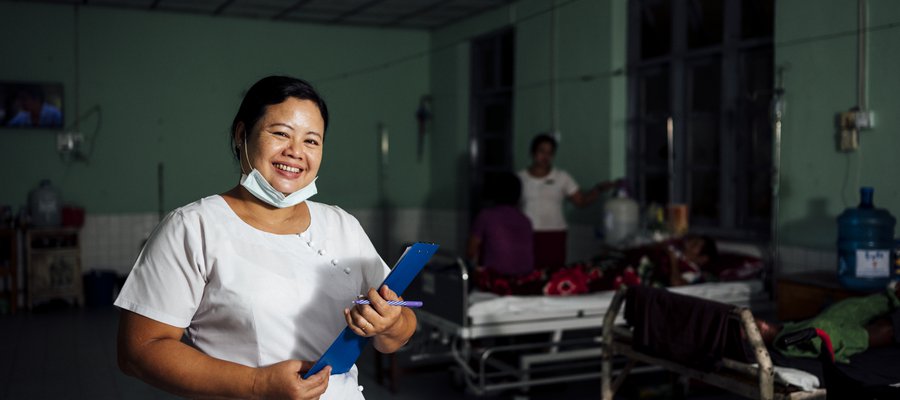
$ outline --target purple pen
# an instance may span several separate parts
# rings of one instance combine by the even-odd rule
[[[420,307],[424,304],[420,301],[397,301],[389,300],[386,302],[390,305],[408,307],[413,308]],[[365,305],[370,304],[369,300],[359,299],[352,302],[354,304],[361,305]]]

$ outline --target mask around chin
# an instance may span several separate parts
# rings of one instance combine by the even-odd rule
[[[266,203],[279,208],[285,208],[294,206],[306,200],[317,193],[315,182],[318,178],[318,176],[306,186],[288,195],[285,195],[273,187],[261,174],[255,167],[249,174],[243,174],[241,178],[241,185],[257,198]]]

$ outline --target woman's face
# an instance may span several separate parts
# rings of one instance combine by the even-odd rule
[[[541,142],[536,148],[532,156],[534,165],[547,168],[551,168],[555,154],[555,150],[553,146],[550,142]]]
[[[242,153],[242,171],[248,174],[251,169],[243,158],[248,158],[250,167],[256,168],[275,189],[285,194],[293,193],[311,183],[317,175],[322,158],[324,131],[324,121],[316,104],[311,101],[289,97],[281,103],[268,106],[265,113],[252,128],[247,141],[246,156]],[[244,138],[239,136],[238,143]]]

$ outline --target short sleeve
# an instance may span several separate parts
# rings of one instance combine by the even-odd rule
[[[157,227],[143,248],[115,303],[119,307],[172,326],[183,328],[188,326],[199,306],[206,283],[202,252],[202,228],[197,221],[189,222],[183,213],[177,210],[169,214]]]
[[[570,196],[574,194],[578,191],[579,187],[576,181],[565,171],[560,171],[562,188],[566,196]]]
[[[487,217],[484,210],[477,215],[472,225],[471,231],[471,235],[474,236],[483,238],[487,227]]]
[[[363,259],[364,277],[359,293],[363,294],[367,292],[369,288],[373,288],[378,289],[391,270],[389,266],[382,259],[364,230],[356,219],[352,217],[353,227],[356,231],[356,240],[359,246],[360,257]]]

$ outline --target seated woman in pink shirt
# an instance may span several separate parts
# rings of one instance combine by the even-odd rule
[[[519,208],[518,204],[521,193],[521,184],[517,176],[511,172],[503,172],[488,177],[485,185],[490,205],[479,212],[473,223],[467,249],[467,257],[477,268],[492,277],[515,278],[530,275],[534,270],[533,233],[530,221]]]

